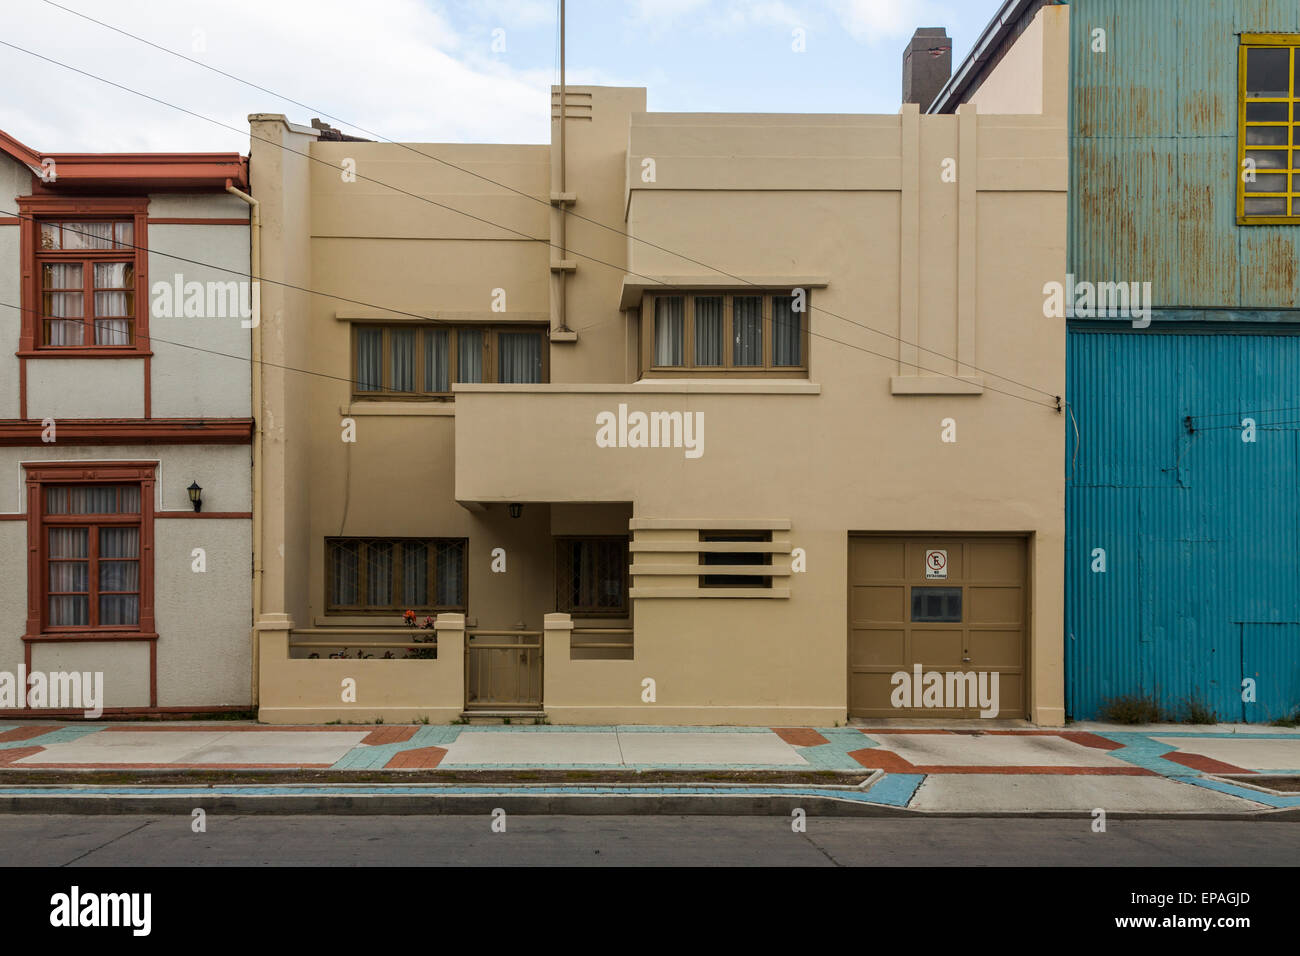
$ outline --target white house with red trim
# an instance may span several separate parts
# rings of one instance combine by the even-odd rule
[[[245,710],[253,704],[250,634],[252,559],[252,443],[251,342],[254,324],[247,159],[236,153],[41,153],[0,132],[0,717],[80,713],[11,679],[6,697],[4,675],[102,674],[104,714]]]

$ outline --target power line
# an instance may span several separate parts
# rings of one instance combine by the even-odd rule
[[[51,0],[41,0],[46,4],[78,17],[196,66],[210,71],[241,84],[330,119],[388,143],[513,193],[536,203],[550,207],[549,198],[544,199],[419,149],[409,144],[394,140],[378,132],[305,103],[166,47],[123,29],[62,5]],[[961,361],[956,357],[907,341],[900,337],[849,318],[821,307],[813,306],[813,310],[822,314],[894,340],[900,343],[940,357],[1017,386],[1049,397],[1056,401],[1059,397],[1055,393]],[[568,204],[560,203],[560,215],[569,216],[615,234],[625,239],[640,243],[733,280],[757,287],[761,284],[732,274],[715,266],[627,232],[622,229],[596,220],[569,209]],[[575,255],[628,272],[619,266],[587,256],[575,250],[569,249]],[[555,244],[547,244],[557,248]]]
[[[360,300],[340,297],[304,287],[269,279],[261,278],[253,281],[266,282],[309,294],[337,300],[415,318],[430,324],[455,324],[446,320],[432,319],[426,316],[380,306]],[[251,273],[245,272],[135,244],[114,242],[116,246],[145,252],[201,266],[234,275],[252,278]],[[894,362],[897,358],[864,347],[808,330],[806,334]],[[208,350],[182,343],[157,338],[145,333],[140,337],[184,348],[190,348],[211,354],[251,361],[246,357]],[[1059,410],[1057,406],[984,385],[985,389],[1032,404]],[[303,374],[316,375],[333,380],[352,382],[353,379],[310,370],[273,365]],[[95,237],[95,234],[65,224],[62,230],[76,234]],[[1,303],[19,311],[40,315],[39,310]],[[948,377],[956,377],[940,371],[917,365],[919,369]],[[38,221],[36,217],[16,212],[16,218],[25,219],[34,223]],[[6,210],[0,210],[0,213],[11,214]]]

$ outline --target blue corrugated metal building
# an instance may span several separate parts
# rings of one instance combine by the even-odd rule
[[[1172,715],[1199,701],[1223,720],[1269,721],[1300,708],[1300,241],[1300,4],[1293,0],[1070,0],[1070,179],[1068,263],[1078,281],[1151,283],[1151,318],[1075,318],[1070,321],[1067,356],[1066,706],[1070,718],[1095,719],[1107,699],[1130,695],[1154,699]],[[999,13],[1002,37],[992,39],[983,61],[993,63],[1044,0],[1009,0]],[[945,89],[951,106],[969,96],[974,75],[964,91]],[[1253,701],[1242,691],[1247,678],[1255,682]]]

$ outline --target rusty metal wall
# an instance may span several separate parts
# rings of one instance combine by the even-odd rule
[[[1091,281],[1150,281],[1157,308],[1290,309],[1300,307],[1300,225],[1238,226],[1236,222],[1238,33],[1300,33],[1299,0],[1070,0],[1071,152],[1069,265],[1078,278]],[[1105,29],[1106,52],[1092,52],[1094,29]]]

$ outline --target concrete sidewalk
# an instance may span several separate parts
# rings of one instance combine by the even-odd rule
[[[25,722],[0,724],[0,807],[14,798],[128,791],[98,784],[52,786],[33,785],[30,771],[333,771],[425,771],[458,772],[457,784],[389,782],[364,786],[335,781],[328,791],[289,784],[232,786],[240,794],[320,795],[467,796],[525,793],[535,796],[796,796],[802,793],[833,801],[934,813],[1057,813],[1062,812],[1248,814],[1300,808],[1300,794],[1250,786],[1250,777],[1300,775],[1300,731],[1251,725],[1129,728],[1088,723],[1067,730],[1001,729],[980,730],[889,726],[840,728],[485,726],[273,726],[233,722],[73,724]],[[610,771],[600,785],[514,782],[465,783],[465,771]],[[826,785],[763,783],[691,785],[690,774],[710,771],[829,772]],[[636,771],[680,772],[684,782],[636,784]],[[177,788],[128,787],[136,795],[178,794]],[[5,785],[5,771],[28,771],[21,786]],[[853,784],[836,785],[834,773],[855,774]]]

